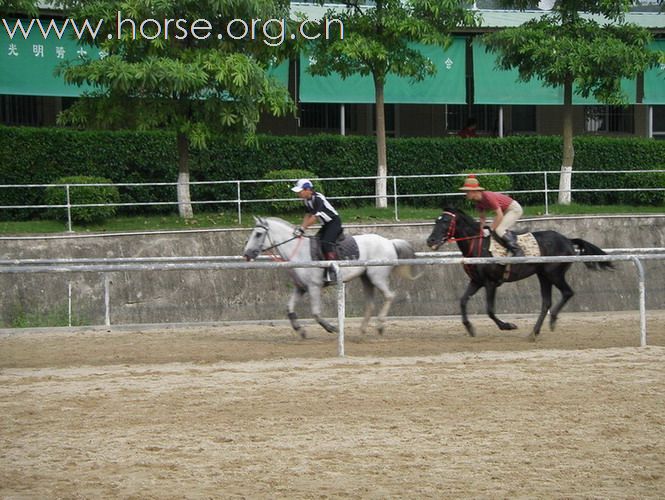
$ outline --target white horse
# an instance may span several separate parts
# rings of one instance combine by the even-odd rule
[[[311,262],[310,241],[307,237],[294,237],[293,233],[295,226],[281,219],[273,217],[263,218],[255,218],[256,224],[243,251],[243,256],[249,261],[257,258],[260,253],[267,250],[276,251],[280,260],[295,262]],[[365,299],[365,309],[361,329],[365,333],[374,309],[373,299],[375,287],[383,293],[384,303],[377,317],[378,323],[377,330],[381,335],[384,330],[384,323],[395,294],[390,288],[389,279],[394,266],[358,266],[339,268],[340,277],[345,283],[359,276],[363,284]],[[295,287],[288,304],[288,317],[294,330],[305,338],[305,330],[299,322],[295,310],[296,304],[305,293],[309,293],[312,315],[325,330],[331,333],[338,332],[336,328],[321,317],[321,289],[323,285],[324,270],[320,268],[289,268]],[[352,237],[357,241],[360,260],[411,258],[416,257],[413,248],[407,241],[399,239],[390,240],[376,234],[365,234]],[[411,275],[409,266],[398,266],[409,279],[416,279]]]

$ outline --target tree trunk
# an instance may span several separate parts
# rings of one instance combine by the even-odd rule
[[[376,181],[375,189],[376,193],[376,208],[387,208],[387,163],[386,140],[385,114],[384,103],[384,85],[382,81],[378,81],[375,77],[375,96],[376,104],[375,109],[377,157],[377,176],[379,177]]]
[[[178,175],[177,192],[178,206],[179,214],[181,218],[189,219],[193,218],[193,210],[191,204],[189,166],[189,140],[184,133],[178,132],[177,136],[178,158],[179,171]]]
[[[560,178],[558,204],[569,205],[571,202],[572,171],[574,159],[573,132],[573,116],[572,95],[573,83],[572,78],[567,78],[564,87],[563,124],[563,155]]]

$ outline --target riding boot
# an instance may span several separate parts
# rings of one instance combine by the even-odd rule
[[[327,267],[324,271],[324,282],[330,284],[328,283],[333,283],[337,281],[337,277],[336,274],[335,269],[331,267]],[[337,256],[336,252],[324,252],[324,259],[328,261],[337,260]]]
[[[504,234],[503,239],[505,243],[508,250],[516,257],[524,257],[524,252],[519,246],[517,242],[517,236],[511,231],[507,230]]]

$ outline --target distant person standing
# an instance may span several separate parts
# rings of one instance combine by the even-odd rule
[[[477,137],[476,130],[477,126],[477,122],[475,118],[469,118],[466,123],[464,128],[459,131],[457,135],[462,138],[473,138]]]

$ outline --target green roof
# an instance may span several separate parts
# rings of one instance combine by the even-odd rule
[[[523,11],[478,9],[481,19],[480,29],[505,28],[518,26],[532,19],[538,18],[548,13],[542,10]],[[625,21],[647,29],[665,32],[665,13],[655,12],[630,12],[625,15]],[[310,19],[321,19],[329,9],[336,9],[341,10],[345,7],[338,4],[329,4],[321,6],[316,4],[291,2],[291,14],[301,14]],[[604,16],[583,14],[583,17],[593,18],[602,23],[608,21]],[[470,31],[468,29],[460,28],[460,32]]]
[[[495,10],[479,10],[481,17],[481,27],[486,28],[502,28],[518,26],[530,20],[540,18],[548,12],[544,11],[517,11]],[[643,12],[630,12],[625,15],[625,21],[648,29],[665,30],[665,14],[661,13]],[[609,23],[608,19],[599,15],[582,14],[582,17],[594,19],[600,23]]]

